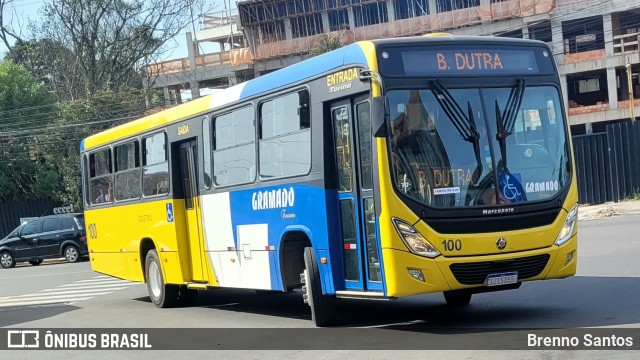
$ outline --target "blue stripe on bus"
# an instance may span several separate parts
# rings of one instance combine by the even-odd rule
[[[317,56],[312,58],[251,80],[247,82],[241,94],[240,99],[246,98],[300,81],[331,70],[347,64],[368,64],[364,53],[358,44],[352,44],[335,51]]]
[[[300,231],[308,235],[319,259],[318,250],[329,250],[329,241],[327,212],[324,202],[326,192],[322,188],[305,185],[290,185],[285,185],[248,190],[230,192],[231,217],[235,246],[240,252],[243,246],[238,241],[237,229],[239,225],[268,224],[268,246],[274,246],[276,254],[280,255],[281,240],[288,231]],[[271,282],[271,290],[284,290],[282,280],[279,256],[271,256],[269,262]],[[287,199],[286,206],[282,206],[282,198],[279,207],[274,203],[269,202],[269,195],[280,190],[281,195],[283,188],[294,193],[292,207]],[[331,256],[327,256],[328,263],[320,268],[323,277],[333,277]],[[267,209],[254,209],[254,202],[263,197],[267,193],[268,200]],[[328,293],[335,293],[333,282],[329,283],[323,283],[323,292]]]
[[[84,140],[83,138],[80,144],[80,151],[81,153],[84,151],[85,145],[84,147],[85,142],[85,138]]]

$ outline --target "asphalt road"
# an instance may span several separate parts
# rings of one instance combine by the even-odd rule
[[[459,309],[446,307],[441,294],[418,296],[390,302],[344,301],[340,304],[343,326],[402,330],[409,337],[413,331],[428,331],[439,335],[453,329],[498,331],[509,328],[529,329],[587,327],[640,327],[640,264],[637,260],[640,253],[640,215],[581,222],[579,228],[578,275],[568,279],[526,283],[518,290],[474,295],[470,306]],[[0,271],[0,327],[21,328],[253,328],[313,328],[307,306],[303,304],[300,292],[261,294],[246,290],[220,289],[200,292],[196,305],[188,308],[156,309],[149,301],[145,285],[125,282],[92,272],[88,261],[74,264],[61,263],[22,267]],[[428,356],[452,358],[530,359],[545,358],[604,358],[625,359],[638,356],[640,352],[620,351],[605,352],[561,351],[431,351]],[[307,352],[297,351],[225,351],[224,358],[257,358],[270,357],[285,358],[314,357],[342,359],[346,356],[365,359],[395,357],[424,358],[427,353],[414,351],[398,352],[335,351]],[[178,351],[76,351],[60,350],[49,352],[33,351],[11,352],[11,359],[50,358],[79,359],[89,357],[150,359],[183,357]],[[189,352],[189,358],[211,358],[211,351]]]

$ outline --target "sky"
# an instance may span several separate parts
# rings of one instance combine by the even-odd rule
[[[29,38],[28,27],[29,20],[36,20],[39,16],[39,11],[48,0],[14,0],[4,12],[4,16],[7,22],[11,21],[13,26],[20,25],[23,29],[21,36],[25,38]],[[190,24],[178,35],[177,35],[169,45],[176,48],[167,53],[163,60],[167,60],[183,58],[188,56],[185,32],[193,32],[193,25],[198,31],[200,28],[199,19],[192,25]],[[221,10],[227,7],[236,8],[235,0],[205,0],[206,4],[210,4],[214,7],[214,11]],[[4,55],[7,49],[0,40],[0,55]]]

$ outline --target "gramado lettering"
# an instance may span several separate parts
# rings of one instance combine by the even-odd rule
[[[294,190],[291,186],[289,189],[281,189],[258,192],[254,192],[252,196],[252,206],[253,210],[260,210],[293,207],[295,199],[295,194]]]
[[[438,70],[451,70],[451,64],[454,63],[457,70],[492,70],[503,69],[502,61],[498,53],[477,52],[469,53],[462,53],[456,52],[454,55],[454,59],[447,59],[445,55],[441,53],[437,53]]]
[[[547,181],[545,182],[527,182],[525,185],[525,191],[528,193],[547,192],[552,191],[556,191],[559,189],[559,185],[558,181]]]

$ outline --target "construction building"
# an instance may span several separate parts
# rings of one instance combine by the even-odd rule
[[[433,32],[445,32],[464,35],[481,35],[529,38],[547,42],[552,48],[561,76],[564,98],[574,135],[602,131],[608,123],[629,120],[635,113],[640,115],[640,2],[625,0],[353,0],[256,0],[237,2],[237,11],[231,18],[217,21],[226,28],[213,35],[214,31],[198,34],[198,40],[188,40],[195,44],[199,41],[220,41],[225,51],[218,54],[199,55],[194,44],[189,58],[180,60],[181,64],[175,73],[159,75],[153,87],[163,87],[187,84],[192,87],[231,85],[239,81],[270,72],[303,60],[313,50],[331,43],[343,45],[362,40],[418,35]]]
[[[238,17],[236,9],[227,9],[204,15],[201,20],[201,30],[186,33],[186,41],[189,57],[156,63],[147,67],[148,81],[145,85],[152,88],[163,88],[166,104],[174,104],[183,102],[181,95],[184,90],[190,90],[190,98],[196,98],[200,96],[200,88],[206,88],[215,89],[227,87],[254,78],[252,61],[244,36],[238,29]],[[207,53],[202,53],[205,46],[214,50]]]

